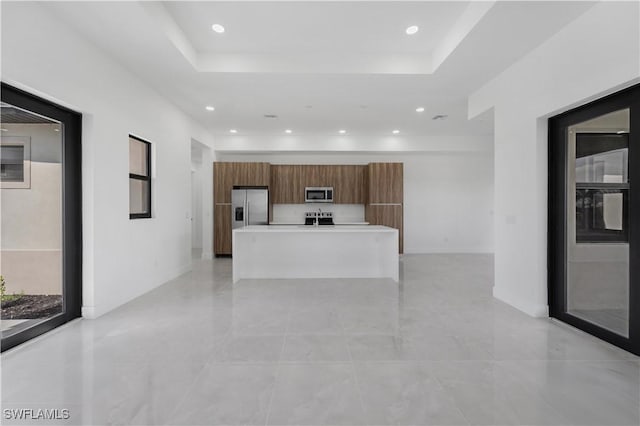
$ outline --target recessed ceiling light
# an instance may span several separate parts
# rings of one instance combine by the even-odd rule
[[[285,133],[290,134],[292,133],[292,130],[291,129],[287,129],[286,128]]]
[[[208,111],[213,111],[216,109],[212,106],[207,106],[204,108]]]
[[[439,114],[434,116],[433,115],[432,120],[441,120],[447,118],[448,116],[443,114]]]
[[[0,130],[4,132],[8,131],[8,129],[2,128]]]
[[[425,108],[423,107],[418,107],[415,109],[417,110],[415,111],[420,113],[425,111]]]
[[[617,134],[623,134],[628,133],[628,131],[622,130],[618,131],[617,130]]]
[[[54,131],[59,132],[60,130],[61,129],[55,128],[54,127]]]
[[[413,25],[406,28],[406,34],[411,35],[412,35],[418,32],[419,28],[418,26],[414,25]]]
[[[225,32],[225,27],[219,24],[213,24],[212,26],[212,30],[215,32],[220,34]]]
[[[346,130],[342,129],[337,132],[340,134],[346,134]]]
[[[237,133],[237,130],[235,129],[230,129],[229,132],[233,134]]]
[[[400,132],[401,131],[396,129],[391,132],[394,134],[399,134]]]

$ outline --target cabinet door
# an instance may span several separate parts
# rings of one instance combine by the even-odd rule
[[[232,251],[232,239],[231,234],[232,230],[231,221],[231,205],[227,204],[216,204],[214,208],[214,251],[215,255],[231,255]]]
[[[270,198],[273,204],[298,204],[304,202],[304,190],[301,180],[301,166],[289,165],[273,165],[271,168],[271,177]]]
[[[328,181],[328,166],[320,165],[299,165],[301,175],[302,189],[304,190],[305,187],[322,187],[331,186]]]
[[[364,174],[365,166],[351,165],[339,165],[337,166],[331,166],[331,173],[334,190],[334,202],[337,204],[363,204],[366,202],[365,197],[365,178]]]
[[[399,253],[403,253],[403,206],[398,204],[399,205],[367,205],[365,209],[365,220],[372,225],[381,225],[391,227],[399,230]]]
[[[368,200],[369,203],[403,203],[403,163],[369,163],[368,168],[369,189]]]
[[[232,185],[243,186],[270,186],[270,164],[262,162],[236,162],[234,163],[229,163],[233,169],[233,180]]]
[[[233,180],[234,176],[234,163],[226,162],[214,162],[213,172],[214,176],[214,203],[231,203],[231,189],[234,184]]]

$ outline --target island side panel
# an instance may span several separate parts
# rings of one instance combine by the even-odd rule
[[[233,282],[241,279],[280,278],[390,278],[397,282],[399,277],[398,236],[397,230],[373,230],[369,232],[355,231],[323,231],[305,230],[255,231],[245,228],[233,232]]]

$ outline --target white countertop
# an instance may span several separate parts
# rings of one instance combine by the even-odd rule
[[[233,232],[251,233],[254,232],[297,232],[301,233],[306,232],[331,232],[335,233],[354,232],[397,232],[397,230],[393,228],[379,225],[325,225],[316,226],[312,225],[251,225],[242,228],[234,229]]]
[[[369,225],[369,222],[336,222],[334,226],[355,225],[364,226]],[[304,225],[304,223],[303,222],[299,223],[287,222],[270,222],[270,225],[278,226],[293,225]]]

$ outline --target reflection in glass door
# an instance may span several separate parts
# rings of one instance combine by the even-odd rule
[[[81,235],[80,184],[80,115],[3,84],[0,111],[0,302],[1,309],[0,324],[3,351],[78,316],[80,312]]]
[[[628,218],[629,202],[628,156],[629,140],[629,109],[627,108],[569,126],[568,165],[568,194],[576,194],[567,198],[568,223],[567,230],[567,313],[626,337],[629,336],[629,230]]]
[[[632,352],[640,353],[640,204],[639,195],[640,149],[637,130],[640,123],[640,87],[635,87],[550,119],[549,160],[549,298],[551,315]]]

